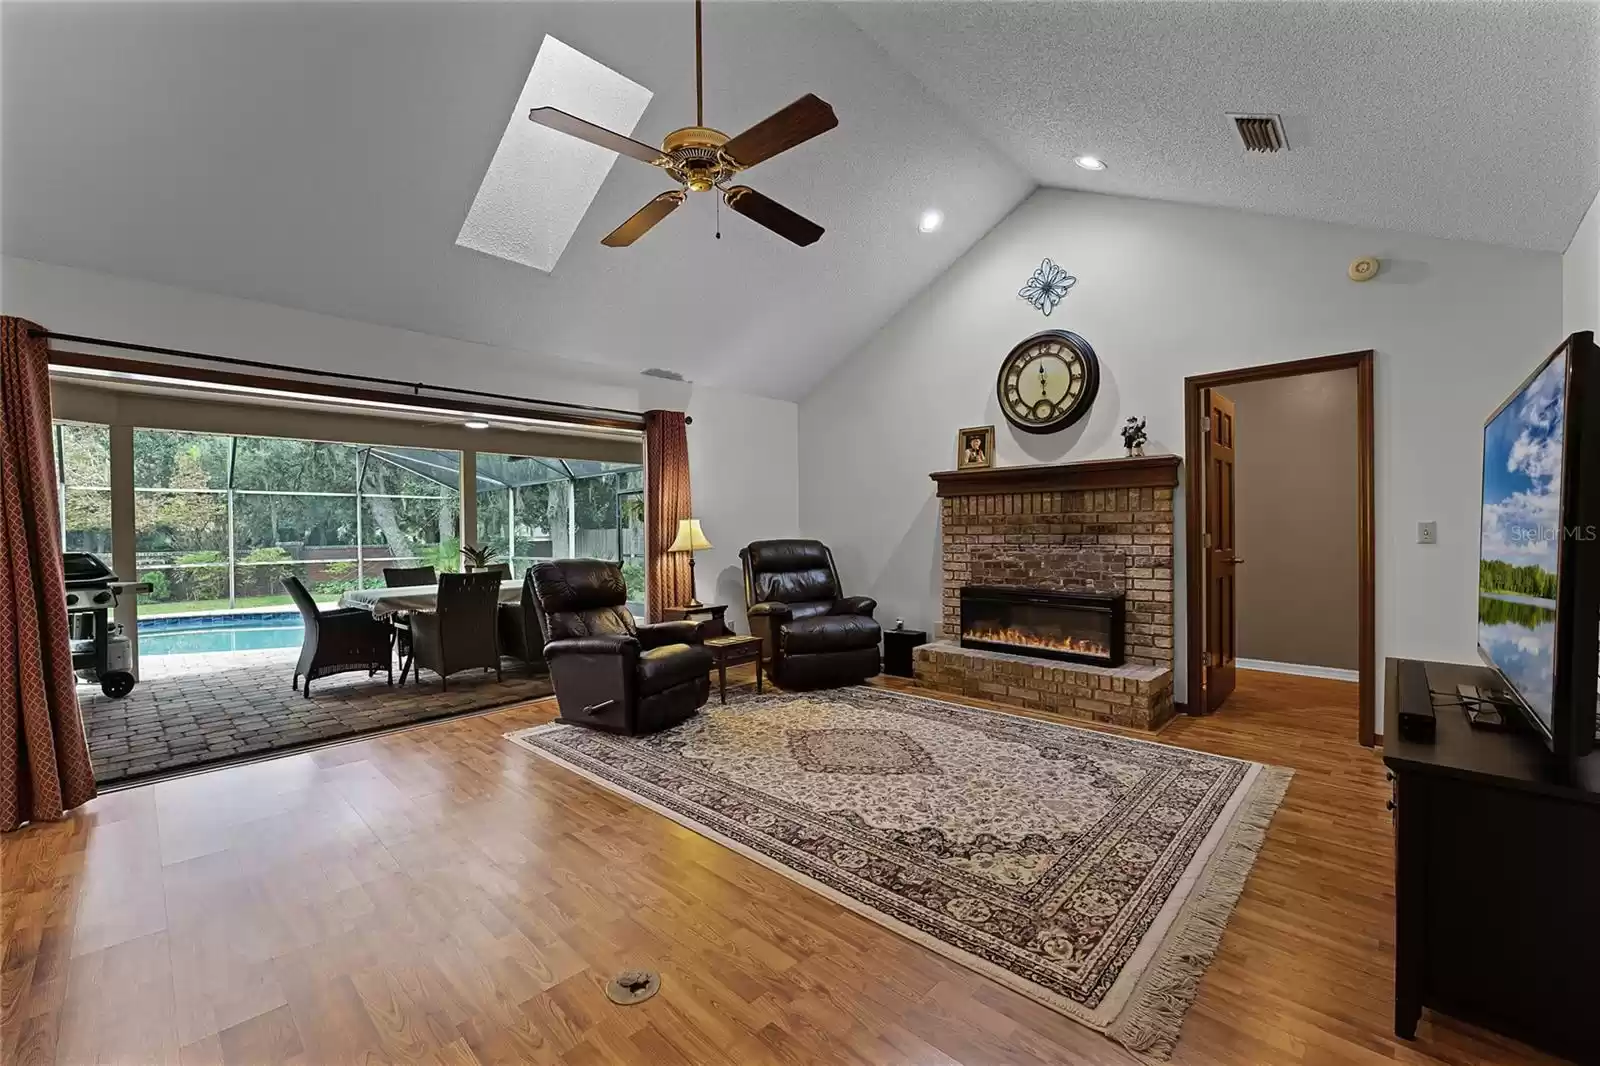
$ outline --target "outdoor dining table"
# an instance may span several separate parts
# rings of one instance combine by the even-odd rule
[[[416,585],[348,590],[341,594],[339,606],[345,608],[360,608],[368,610],[378,619],[385,619],[401,613],[434,613],[437,608],[438,585]],[[516,605],[520,603],[522,581],[506,580],[501,583],[499,598],[501,604]]]
[[[343,608],[360,608],[370,611],[376,620],[389,620],[398,615],[419,613],[434,614],[437,609],[438,585],[415,585],[348,590],[341,594],[339,606]],[[523,583],[514,580],[501,581],[498,599],[501,605],[520,605]],[[401,679],[402,686],[412,665],[413,653],[402,662]]]

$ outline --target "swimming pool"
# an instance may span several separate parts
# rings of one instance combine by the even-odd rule
[[[139,651],[141,655],[183,654],[255,650],[300,647],[303,635],[303,623],[297,611],[278,612],[221,612],[207,615],[157,616],[139,620]]]

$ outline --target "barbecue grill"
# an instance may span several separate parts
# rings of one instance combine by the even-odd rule
[[[110,622],[108,612],[117,605],[121,595],[131,595],[148,590],[148,586],[133,582],[122,582],[98,556],[84,552],[65,552],[62,557],[65,576],[65,600],[72,635],[71,646],[73,667],[80,679],[91,682],[98,681],[107,696],[121,699],[131,692],[137,680],[133,671],[131,643],[120,627]]]

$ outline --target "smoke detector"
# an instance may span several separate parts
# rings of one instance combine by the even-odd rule
[[[1235,128],[1243,147],[1249,152],[1275,153],[1289,149],[1280,116],[1273,114],[1247,114],[1231,113],[1227,116],[1234,122]]]

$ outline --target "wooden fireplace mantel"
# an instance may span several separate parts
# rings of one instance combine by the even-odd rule
[[[937,497],[947,497],[1029,492],[1145,487],[1170,488],[1177,486],[1180,457],[1176,455],[1155,455],[1146,457],[1101,459],[1064,463],[934,472],[929,475],[936,484]]]

